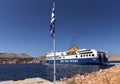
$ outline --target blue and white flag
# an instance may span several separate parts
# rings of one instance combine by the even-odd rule
[[[50,28],[50,32],[53,38],[55,37],[55,3],[53,3],[53,5],[51,17]]]

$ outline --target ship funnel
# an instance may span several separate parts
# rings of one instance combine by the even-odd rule
[[[71,53],[77,51],[79,48],[75,46],[69,49],[70,54]]]

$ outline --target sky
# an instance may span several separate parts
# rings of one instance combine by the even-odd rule
[[[120,54],[120,5],[120,0],[54,0],[56,5],[55,8],[55,15],[56,21],[55,25],[56,33],[56,51],[65,51],[69,49],[69,48],[73,46],[77,46],[81,49],[82,48],[91,49],[104,50],[108,52],[108,54]],[[51,35],[50,34],[50,24],[52,8],[53,0],[0,0],[0,53],[15,53],[19,54],[21,53],[25,53],[33,57],[37,57],[45,55],[53,50],[53,39]]]

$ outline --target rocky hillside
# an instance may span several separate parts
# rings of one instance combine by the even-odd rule
[[[91,74],[86,74],[82,75],[78,74],[74,76],[71,78],[66,79],[62,80],[66,83],[63,84],[120,84],[120,65],[118,65],[111,67],[112,68],[102,70],[95,72],[89,73]]]
[[[24,53],[20,54],[10,53],[0,53],[0,58],[32,58],[32,57]]]
[[[24,53],[20,54],[8,53],[0,53],[0,64],[14,64],[27,63],[32,63],[32,60],[35,59],[30,56]]]
[[[120,61],[120,54],[112,54],[108,56],[108,60],[111,61]]]

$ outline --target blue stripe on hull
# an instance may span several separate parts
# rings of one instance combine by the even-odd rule
[[[68,59],[56,60],[56,64],[99,64],[99,59],[97,58],[83,58],[81,59]],[[54,63],[54,60],[48,60],[49,63],[52,64]]]

